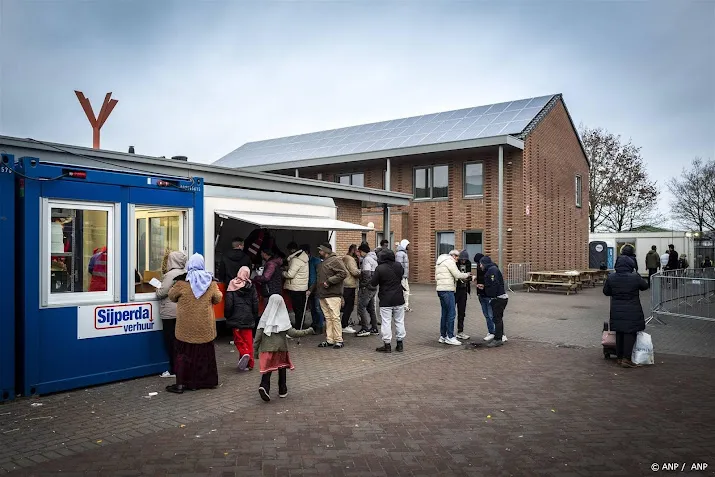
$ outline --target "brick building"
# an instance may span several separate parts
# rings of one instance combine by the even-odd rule
[[[338,233],[338,249],[344,252],[349,244],[367,240],[373,247],[384,236],[386,216],[392,244],[406,237],[411,243],[411,281],[432,282],[436,256],[453,248],[489,254],[506,269],[506,264],[530,262],[533,269],[568,269],[586,267],[588,263],[588,187],[589,164],[579,137],[561,94],[464,109],[246,144],[218,161],[217,165],[284,174],[408,193],[414,196],[409,205],[397,208],[375,208],[339,207],[340,220],[374,224],[376,232],[363,235],[354,232]]]

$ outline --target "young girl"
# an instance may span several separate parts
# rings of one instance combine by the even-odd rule
[[[278,371],[279,398],[288,397],[286,369],[294,369],[288,353],[287,335],[293,338],[314,334],[313,327],[300,331],[292,328],[285,303],[281,295],[274,294],[270,296],[268,303],[258,325],[254,342],[254,357],[259,360],[262,377],[259,392],[260,397],[266,402],[270,401],[270,387],[271,375],[273,371]]]
[[[224,312],[227,326],[233,329],[234,343],[239,353],[238,371],[252,370],[254,366],[253,349],[253,329],[256,324],[258,316],[258,297],[257,292],[250,280],[250,269],[244,266],[239,269],[236,277],[229,282],[225,299]]]

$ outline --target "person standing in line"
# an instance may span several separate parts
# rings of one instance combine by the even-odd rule
[[[701,264],[701,268],[705,269],[706,268],[713,268],[713,263],[709,256],[705,256],[704,259],[704,260]]]
[[[167,378],[171,378],[175,377],[175,362],[174,349],[176,322],[177,305],[168,298],[169,292],[178,276],[185,274],[185,268],[187,259],[185,253],[178,251],[170,251],[167,256],[166,271],[162,278],[161,287],[156,290],[156,296],[160,301],[160,314],[163,327],[162,331],[165,345],[169,358],[169,369],[161,374],[161,377]]]
[[[275,253],[272,249],[264,249],[260,251],[265,263],[262,274],[255,277],[254,281],[261,295],[267,298],[275,294],[281,295],[282,289],[282,275],[281,271],[283,264],[282,258]]]
[[[685,270],[685,269],[689,268],[689,263],[687,259],[687,255],[686,254],[682,254],[679,260],[679,264],[678,268],[681,270]]]
[[[638,332],[645,330],[645,322],[643,310],[640,300],[639,293],[648,289],[650,284],[635,272],[635,264],[629,256],[622,255],[618,257],[615,266],[615,273],[610,274],[604,284],[603,291],[604,295],[611,297],[610,308],[610,329],[616,332],[616,340],[617,362],[621,367],[628,368],[638,367],[631,361],[632,351],[635,344]]]
[[[384,239],[380,241],[380,245],[379,247],[375,249],[375,253],[379,255],[380,252],[385,249],[389,249],[389,241],[385,239]]]
[[[471,337],[464,332],[464,326],[467,302],[468,297],[471,293],[471,279],[457,280],[455,296],[457,311],[457,328],[458,332],[455,338],[462,340],[467,340]],[[463,273],[471,273],[471,263],[469,260],[468,252],[464,250],[460,253],[457,265],[459,271]]]
[[[648,269],[649,277],[648,279],[651,284],[651,278],[660,268],[660,256],[657,251],[657,248],[654,244],[649,251],[646,256],[646,268]]]
[[[680,262],[678,253],[675,249],[674,245],[670,243],[669,248],[669,257],[667,266],[669,271],[675,270],[679,269]],[[674,272],[669,276],[673,278],[670,281],[673,289],[678,289],[678,280],[679,272]]]
[[[326,325],[326,340],[318,345],[323,348],[332,347],[339,350],[344,347],[340,317],[340,312],[343,293],[343,283],[348,274],[342,260],[332,250],[331,243],[325,242],[318,247],[320,256],[323,260],[317,270],[317,281],[310,290],[310,294],[316,294],[319,299],[321,308],[325,317]]]
[[[341,258],[347,271],[347,276],[344,281],[343,287],[343,300],[344,304],[342,308],[342,318],[341,322],[343,334],[355,334],[356,330],[351,326],[350,321],[355,307],[358,282],[361,273],[358,267],[357,249],[357,245],[352,244],[349,248],[347,254]]]
[[[477,269],[475,277],[477,292],[477,296],[479,300],[484,317],[485,317],[488,333],[483,339],[485,341],[490,341],[494,339],[495,327],[493,319],[493,311],[491,305],[491,300],[485,295],[484,286],[484,277],[485,273],[483,269],[480,265],[480,261],[485,255],[478,253],[474,256],[474,261],[477,266]],[[506,341],[506,336],[503,336],[501,340]]]
[[[487,347],[496,347],[504,345],[503,332],[504,328],[503,319],[504,312],[508,302],[508,296],[506,292],[503,276],[497,265],[493,262],[489,256],[483,256],[480,261],[480,266],[484,272],[484,284],[476,286],[483,288],[486,298],[490,299],[490,304],[493,311],[493,319],[495,328],[494,337],[487,345]]]
[[[377,328],[377,320],[375,302],[375,297],[377,293],[377,287],[371,284],[371,280],[374,273],[378,266],[378,259],[376,253],[371,251],[368,243],[362,243],[358,248],[358,253],[362,258],[358,300],[358,314],[361,324],[361,329],[357,334],[358,337],[363,337],[380,334]]]
[[[228,284],[225,300],[224,314],[227,327],[232,329],[234,343],[239,354],[238,371],[252,370],[254,366],[253,347],[253,330],[257,323],[259,306],[257,292],[250,279],[250,269],[244,265],[238,272],[236,277]]]
[[[216,324],[212,306],[221,302],[222,294],[212,276],[205,268],[205,262],[202,255],[196,253],[187,261],[187,274],[178,276],[175,283],[169,291],[169,299],[177,304],[177,311],[174,348],[175,352],[175,364],[176,384],[165,387],[168,392],[182,394],[186,389],[191,390],[207,388],[215,388],[218,384],[218,376],[214,343],[216,336]]]
[[[307,298],[311,311],[311,326],[314,330],[316,334],[322,334],[324,330],[325,319],[321,308],[319,302],[317,295],[310,295],[309,290],[313,287],[317,280],[317,270],[322,262],[320,258],[311,255],[311,250],[309,244],[304,244],[300,247],[309,257],[309,273],[308,290],[306,293]]]
[[[240,237],[236,237],[232,239],[231,247],[233,247],[222,256],[218,269],[217,278],[223,283],[228,286],[232,279],[236,278],[239,270],[244,266],[251,268],[252,264],[250,257],[244,252],[244,239]]]
[[[271,376],[274,371],[278,371],[279,398],[286,398],[288,394],[287,381],[287,369],[293,370],[294,366],[290,358],[288,350],[287,337],[296,338],[315,333],[311,327],[306,330],[295,330],[291,325],[286,305],[282,296],[273,294],[270,298],[258,325],[255,339],[253,343],[254,353],[254,359],[258,359],[261,373],[261,381],[258,391],[262,400],[268,403],[271,399],[270,394]]]
[[[404,291],[405,312],[411,312],[412,310],[409,305],[410,288],[409,285],[409,257],[408,255],[410,243],[407,239],[403,239],[399,244],[397,248],[396,258],[396,262],[400,264],[403,268],[402,287]]]
[[[627,243],[621,247],[620,254],[622,255],[629,256],[632,260],[635,265],[635,269],[637,273],[638,271],[638,266],[637,259],[634,246],[631,244]]]
[[[666,250],[660,257],[660,266],[663,271],[665,271],[668,269],[669,257],[669,250]]]
[[[402,265],[396,262],[394,253],[391,249],[382,250],[378,258],[379,264],[371,278],[371,285],[379,287],[379,297],[383,346],[376,348],[377,352],[392,353],[392,321],[394,321],[396,329],[396,352],[403,352],[403,342],[406,336],[406,331],[404,322],[405,304],[402,284],[403,270]]]
[[[304,326],[304,311],[306,307],[306,303],[308,286],[310,273],[309,266],[309,256],[294,242],[290,242],[287,247],[289,254],[287,258],[288,265],[286,270],[282,272],[285,281],[284,288],[288,291],[294,311],[294,328],[301,330]]]
[[[456,265],[460,252],[456,250],[452,250],[449,254],[443,254],[438,257],[435,269],[436,290],[440,301],[441,308],[440,335],[439,342],[454,345],[461,345],[461,342],[454,337],[455,305],[456,280],[467,279],[471,276],[469,273],[460,272]]]

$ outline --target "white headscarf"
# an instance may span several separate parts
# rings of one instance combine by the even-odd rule
[[[275,294],[270,296],[268,303],[262,315],[258,325],[258,329],[263,329],[263,333],[268,336],[274,333],[278,333],[289,330],[292,326],[290,320],[287,308],[282,296],[277,294]]]

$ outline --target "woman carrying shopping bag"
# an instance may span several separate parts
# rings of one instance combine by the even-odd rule
[[[626,255],[620,255],[617,260],[615,266],[615,273],[610,274],[604,284],[603,293],[611,298],[610,309],[610,330],[616,332],[616,340],[617,362],[621,367],[629,368],[638,367],[631,359],[633,348],[636,342],[638,332],[645,330],[645,319],[639,295],[640,291],[646,291],[649,287],[648,282],[635,272],[635,264],[633,259]]]

